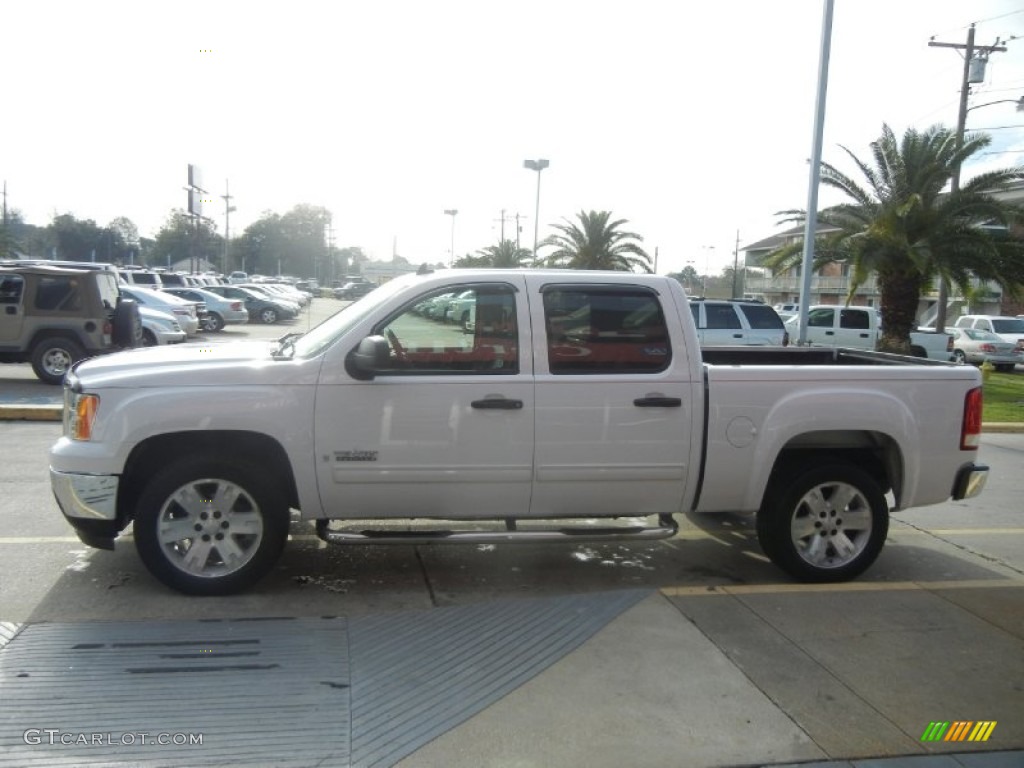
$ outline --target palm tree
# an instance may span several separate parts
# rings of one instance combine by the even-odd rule
[[[856,157],[848,148],[842,146],[868,183],[866,188],[828,163],[822,163],[821,183],[844,192],[851,200],[819,212],[818,219],[828,233],[816,238],[813,269],[844,258],[851,266],[849,298],[873,273],[878,277],[884,330],[879,349],[907,354],[910,349],[909,333],[915,326],[921,292],[938,276],[968,291],[973,278],[996,281],[1012,295],[1024,284],[1024,242],[1005,234],[1009,225],[1023,213],[1020,208],[998,200],[991,194],[1024,177],[1022,169],[1003,169],[979,174],[954,193],[943,192],[960,165],[991,143],[985,134],[967,135],[959,149],[955,131],[938,125],[921,132],[910,128],[899,142],[888,125],[883,125],[882,135],[871,144],[874,166]],[[799,264],[802,243],[794,242],[767,256],[765,264],[778,271]],[[804,221],[805,211],[784,211],[791,221]],[[994,223],[1002,227],[998,232],[990,228]]]
[[[489,246],[478,251],[477,257],[473,258],[474,266],[515,269],[527,266],[532,256],[531,250],[519,247],[513,240],[502,240],[498,245]]]
[[[628,222],[624,218],[610,222],[611,213],[607,211],[581,212],[577,214],[580,227],[566,218],[564,224],[552,225],[561,233],[547,237],[539,246],[556,248],[543,259],[547,266],[587,270],[652,271],[650,257],[636,241],[643,241],[642,237],[635,233],[622,231],[618,228]]]

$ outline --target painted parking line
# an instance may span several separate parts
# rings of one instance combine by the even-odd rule
[[[1012,587],[1017,588],[1024,587],[1024,577],[991,579],[883,582],[846,582],[826,584],[809,584],[791,583],[736,585],[686,586],[663,587],[659,590],[662,595],[669,597],[678,597],[712,595],[742,595],[835,592],[880,592],[903,591],[929,591],[965,588],[969,589],[984,588],[990,589]]]

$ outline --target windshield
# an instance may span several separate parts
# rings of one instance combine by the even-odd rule
[[[289,340],[289,344],[294,350],[294,358],[309,358],[321,353],[349,329],[356,325],[380,304],[407,289],[419,279],[415,276],[407,276],[393,280],[333,315],[298,339]]]

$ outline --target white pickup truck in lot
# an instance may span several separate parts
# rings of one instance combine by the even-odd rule
[[[856,577],[875,560],[887,536],[889,511],[973,496],[982,489],[988,470],[976,462],[981,429],[981,379],[977,369],[870,352],[820,348],[700,348],[686,296],[677,280],[652,275],[550,270],[456,270],[394,279],[305,334],[289,334],[276,342],[192,344],[129,351],[82,362],[65,379],[65,432],[50,450],[51,483],[63,513],[86,544],[107,549],[131,522],[136,547],[147,568],[166,585],[190,594],[223,594],[247,588],[273,567],[289,534],[293,509],[328,542],[343,544],[565,541],[666,538],[677,532],[676,514],[727,512],[755,513],[760,544],[771,560],[798,580],[835,581]],[[473,332],[423,315],[431,297],[455,292],[475,299]]]
[[[876,308],[861,306],[815,305],[808,308],[806,343],[813,345],[875,350],[882,332],[880,313]],[[912,354],[917,357],[946,361],[955,360],[952,333],[920,330],[911,332],[910,337]],[[800,337],[800,314],[788,318],[785,323],[792,341],[797,342]]]

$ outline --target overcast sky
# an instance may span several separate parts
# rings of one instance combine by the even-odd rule
[[[187,164],[203,168],[216,227],[223,234],[225,184],[233,196],[232,235],[270,210],[283,214],[300,202],[329,208],[337,246],[360,246],[374,258],[390,258],[393,249],[413,263],[449,261],[452,218],[443,211],[455,208],[455,252],[459,256],[498,242],[505,210],[505,236],[515,238],[514,214],[523,218],[521,244],[532,249],[537,173],[523,169],[524,158],[547,158],[540,191],[540,238],[552,224],[583,210],[610,210],[659,254],[658,272],[676,271],[691,261],[699,273],[731,264],[738,230],[741,247],[778,231],[776,211],[806,205],[824,0],[715,0],[701,4],[679,0],[465,0],[313,0],[218,2],[9,1],[1,9],[4,115],[0,129],[0,179],[7,181],[7,204],[37,226],[64,212],[105,225],[117,215],[131,218],[144,236],[154,236],[173,207],[184,207]],[[974,88],[971,105],[1024,97],[1024,8],[1018,0],[835,0],[823,159],[847,168],[839,144],[864,157],[886,121],[898,132],[939,122],[955,127],[963,60],[954,49],[928,47],[929,40],[965,44],[969,24],[976,21],[979,46],[1019,36],[990,58],[985,83]],[[969,112],[968,129],[997,128],[987,163],[1012,166],[1024,162],[1024,115],[1005,102]]]

